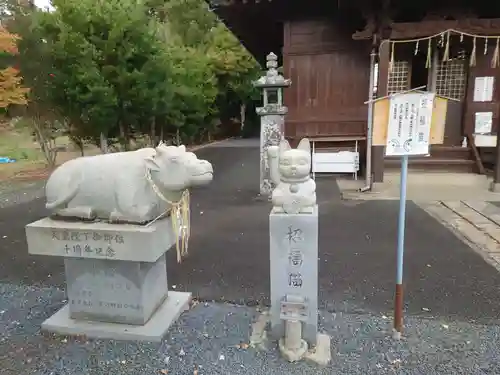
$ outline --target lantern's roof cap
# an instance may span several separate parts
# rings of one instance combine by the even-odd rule
[[[256,87],[263,88],[270,87],[268,88],[275,87],[273,88],[287,87],[291,85],[291,79],[286,79],[279,73],[277,69],[278,65],[277,59],[277,55],[272,52],[267,55],[266,60],[266,64],[267,70],[265,75],[260,77],[254,84]]]

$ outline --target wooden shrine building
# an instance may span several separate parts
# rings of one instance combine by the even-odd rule
[[[292,86],[284,91],[285,104],[288,108],[285,126],[285,136],[293,142],[305,136],[320,142],[317,146],[327,149],[347,149],[360,142],[362,150],[366,148],[368,115],[369,81],[371,67],[370,54],[376,55],[375,71],[374,98],[423,86],[448,100],[442,145],[431,145],[431,157],[411,159],[410,166],[426,169],[463,170],[477,173],[484,171],[483,165],[491,165],[500,113],[500,64],[499,51],[500,29],[500,3],[483,0],[424,0],[411,2],[406,0],[211,0],[211,7],[254,56],[262,63],[269,52],[274,52],[282,59],[284,77],[292,79]],[[372,169],[374,182],[383,181],[384,169],[392,167],[396,161],[384,157],[384,146],[374,145],[372,149]],[[362,152],[361,165],[366,163]]]

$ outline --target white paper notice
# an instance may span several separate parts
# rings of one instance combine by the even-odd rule
[[[434,93],[408,93],[393,96],[390,100],[390,114],[387,135],[386,156],[419,155],[428,155],[429,151],[430,125],[431,127],[432,113],[435,95]]]
[[[484,134],[491,133],[492,129],[493,112],[476,112],[475,115],[475,122],[474,133],[477,134]]]
[[[484,77],[476,77],[474,85],[474,91],[473,102],[491,102],[493,99],[494,77],[490,76]]]

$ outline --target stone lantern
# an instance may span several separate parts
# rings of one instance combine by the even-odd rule
[[[291,79],[285,79],[277,70],[278,64],[276,55],[271,52],[266,59],[266,64],[267,70],[265,75],[261,77],[254,83],[255,87],[261,88],[263,92],[263,106],[257,108],[256,112],[260,117],[261,126],[260,129],[260,194],[269,196],[274,188],[270,175],[267,153],[268,146],[279,145],[280,141],[284,138],[284,118],[287,112],[287,108],[283,104],[283,88],[291,86]]]

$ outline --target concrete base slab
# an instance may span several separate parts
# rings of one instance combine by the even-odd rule
[[[493,181],[492,180],[489,187],[489,191],[494,192],[500,192],[500,183],[496,183]]]
[[[325,334],[318,334],[316,341],[317,345],[305,355],[305,359],[313,362],[319,365],[324,366],[328,365],[331,360],[331,339],[329,335]]]
[[[491,186],[490,181],[487,176],[468,173],[451,173],[423,172],[410,170],[407,182],[407,200],[427,202],[442,200],[470,200],[495,201],[500,200],[499,187]],[[348,200],[399,200],[400,192],[400,174],[397,172],[389,172],[385,175],[383,183],[374,183],[371,191],[361,192],[358,189],[364,185],[364,181],[355,181],[338,179],[337,183],[343,199]]]
[[[69,309],[68,305],[65,306],[47,320],[42,323],[42,330],[63,335],[82,335],[91,338],[137,341],[160,342],[170,327],[189,306],[191,299],[191,293],[169,291],[168,296],[162,304],[147,323],[141,326],[133,325],[76,320],[70,318]]]
[[[251,336],[250,339],[250,346],[254,348],[262,350],[266,350],[267,338],[266,328],[270,320],[270,316],[268,310],[260,314],[256,322],[252,324]]]
[[[297,350],[291,350],[286,347],[284,339],[280,339],[279,342],[279,349],[282,355],[287,361],[292,362],[296,362],[300,360],[304,357],[307,352],[308,348],[308,344],[303,340],[301,340],[301,345],[299,349]]]

